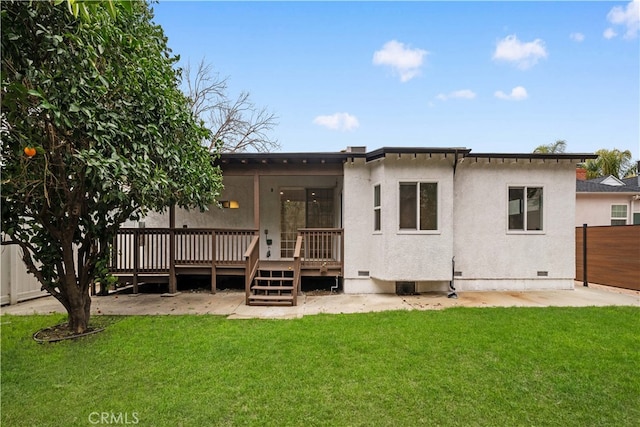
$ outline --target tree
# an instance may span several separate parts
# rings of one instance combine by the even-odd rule
[[[203,59],[194,72],[188,62],[184,71],[187,95],[190,100],[194,115],[202,119],[211,132],[211,136],[206,144],[211,151],[238,152],[250,151],[267,152],[279,148],[278,142],[270,138],[268,134],[277,124],[277,117],[265,108],[257,108],[250,100],[248,92],[242,92],[234,101],[227,96],[228,84],[228,78],[221,78],[218,74],[214,73],[211,64],[206,64]]]
[[[632,161],[632,153],[628,150],[622,151],[615,148],[611,150],[603,149],[596,151],[598,158],[588,160],[582,167],[587,170],[587,179],[602,177],[611,175],[617,178],[623,178],[632,175],[636,168]]]
[[[91,301],[88,290],[91,282],[105,276],[109,257],[109,245],[119,226],[125,220],[137,220],[147,209],[162,210],[174,204],[181,207],[206,209],[214,201],[221,189],[221,177],[211,155],[200,143],[210,133],[191,113],[189,101],[179,89],[179,76],[173,67],[176,61],[170,54],[162,29],[151,22],[152,13],[146,2],[129,2],[127,7],[117,3],[118,13],[99,7],[90,9],[91,19],[73,16],[62,2],[24,2],[3,0],[1,4],[2,94],[1,107],[2,229],[4,244],[16,244],[21,247],[25,264],[46,290],[61,302],[68,312],[71,332],[82,333],[88,326]]]
[[[559,153],[564,153],[567,145],[566,141],[562,140],[558,140],[554,143],[538,146],[534,151],[534,153],[542,153],[546,154]]]

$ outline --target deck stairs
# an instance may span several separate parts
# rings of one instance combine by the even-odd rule
[[[296,299],[294,293],[295,275],[293,266],[293,262],[279,261],[263,261],[261,260],[251,286],[251,292],[248,299],[249,305],[278,306],[291,306],[296,305]]]

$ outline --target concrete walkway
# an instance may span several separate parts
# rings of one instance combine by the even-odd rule
[[[207,314],[226,316],[231,319],[263,318],[268,319],[299,318],[303,316],[324,313],[332,314],[373,312],[391,310],[429,310],[453,307],[531,307],[564,306],[580,307],[585,306],[611,306],[616,305],[640,307],[640,292],[597,285],[583,287],[581,283],[576,282],[574,290],[544,291],[500,291],[460,292],[458,299],[449,299],[444,292],[425,293],[414,296],[401,296],[390,294],[339,294],[318,296],[308,295],[299,296],[297,307],[275,307],[245,306],[244,301],[244,292],[236,291],[222,291],[215,294],[199,292],[184,292],[172,297],[162,297],[158,294],[116,295],[93,297],[92,314],[121,315]],[[52,297],[45,297],[0,308],[1,313],[24,315],[32,314],[65,313],[63,306]]]

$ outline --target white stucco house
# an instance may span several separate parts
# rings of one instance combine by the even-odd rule
[[[141,224],[129,224],[114,243],[112,272],[127,280],[141,281],[146,276],[168,276],[170,293],[176,291],[175,277],[180,274],[210,274],[212,291],[218,276],[238,274],[246,277],[247,304],[294,304],[301,280],[312,275],[335,279],[345,293],[393,293],[402,288],[416,292],[447,290],[452,283],[459,290],[572,289],[575,275],[575,165],[597,156],[589,154],[544,154],[476,153],[466,148],[386,147],[371,151],[363,147],[351,147],[339,153],[223,153],[217,161],[222,169],[225,187],[221,199],[222,208],[214,207],[205,213],[177,210],[167,214],[148,215]]]
[[[585,224],[589,226],[634,225],[640,224],[640,176],[621,179],[611,176],[587,180],[577,179],[576,184],[576,227]]]

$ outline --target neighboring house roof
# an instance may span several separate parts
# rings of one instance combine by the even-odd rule
[[[611,176],[597,178],[589,180],[576,180],[576,191],[579,193],[627,193],[640,194],[640,185],[639,178],[637,177],[626,178],[621,180]]]

